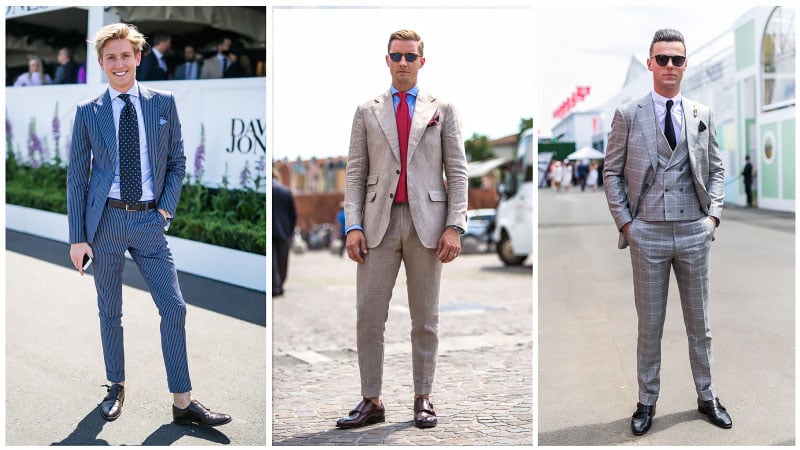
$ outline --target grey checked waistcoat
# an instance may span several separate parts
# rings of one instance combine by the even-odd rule
[[[658,164],[652,185],[645,187],[645,192],[640,201],[637,218],[647,221],[674,221],[695,220],[704,216],[694,185],[690,166],[688,145],[686,134],[686,124],[684,119],[681,131],[681,136],[673,152],[658,122],[656,127],[658,131],[657,146]]]

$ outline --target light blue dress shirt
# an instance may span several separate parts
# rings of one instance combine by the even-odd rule
[[[142,196],[140,201],[149,201],[154,200],[154,191],[153,177],[149,158],[147,142],[140,98],[138,82],[134,82],[133,86],[127,93],[136,111],[139,131],[140,155],[142,178]],[[119,96],[122,92],[117,91],[109,85],[109,94],[112,100],[112,109],[117,138],[117,149],[118,145],[119,123],[122,110],[126,104]],[[120,191],[120,179],[119,156],[117,153],[114,178],[108,197],[119,200],[121,198]]]

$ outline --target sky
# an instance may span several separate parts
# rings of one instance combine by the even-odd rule
[[[547,67],[538,73],[539,92],[534,123],[542,136],[551,136],[551,129],[559,120],[552,117],[554,111],[579,86],[591,86],[591,94],[572,111],[583,111],[602,105],[621,89],[632,57],[645,64],[653,34],[659,28],[675,28],[683,33],[688,53],[687,75],[692,69],[692,52],[726,32],[740,16],[754,6],[754,2],[737,1],[720,2],[671,2],[671,6],[635,6],[607,3],[584,5],[573,2],[560,6],[550,5],[540,6],[537,11],[537,30],[538,50],[536,59]]]
[[[274,6],[268,28],[272,29],[272,84],[269,88],[275,160],[347,155],[352,121],[357,105],[377,96],[390,88],[391,78],[385,59],[389,35],[394,31],[407,28],[417,31],[423,39],[426,62],[418,77],[418,86],[454,104],[460,116],[465,139],[475,133],[494,139],[517,133],[521,117],[531,118],[534,113],[534,73],[533,32],[534,19],[531,6],[511,6],[501,7],[344,7],[340,6],[290,8]]]

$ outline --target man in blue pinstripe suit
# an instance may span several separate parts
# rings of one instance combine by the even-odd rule
[[[175,267],[164,234],[177,207],[185,171],[185,159],[177,110],[172,93],[149,89],[139,85],[135,79],[145,38],[133,25],[118,23],[102,27],[95,36],[95,48],[100,66],[109,80],[109,88],[101,95],[78,105],[75,118],[67,181],[68,216],[71,261],[83,276],[83,256],[93,257],[106,375],[110,385],[99,411],[106,421],[114,421],[121,413],[125,395],[125,380],[122,317],[122,274],[127,249],[145,279],[161,317],[161,341],[169,388],[173,396],[173,418],[175,423],[214,426],[230,422],[231,416],[212,412],[192,398],[186,350],[185,323],[186,307],[179,286]]]

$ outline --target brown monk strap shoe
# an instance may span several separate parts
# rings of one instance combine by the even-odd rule
[[[414,425],[419,428],[429,428],[437,426],[437,417],[430,400],[424,397],[417,397],[414,402]]]
[[[350,411],[348,416],[337,420],[336,427],[345,429],[350,428],[356,428],[375,423],[385,422],[385,409],[383,403],[376,405],[369,399],[363,398],[361,402],[352,410]]]

